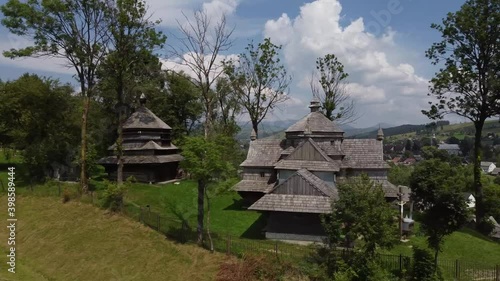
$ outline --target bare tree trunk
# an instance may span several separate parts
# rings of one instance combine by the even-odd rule
[[[209,240],[210,250],[212,252],[214,252],[213,240],[212,239],[210,231],[210,199],[207,192],[205,187],[205,193],[207,205],[207,222],[206,226],[207,230],[207,235]]]
[[[81,166],[80,177],[81,189],[83,193],[88,193],[88,185],[87,162],[87,129],[88,117],[90,105],[90,99],[86,94],[83,98],[83,112],[82,117],[81,140],[81,153],[80,162]]]
[[[257,136],[259,136],[258,133],[258,127],[259,123],[258,125],[257,121],[252,120],[252,127],[255,132],[256,139],[260,138]]]
[[[118,126],[117,133],[118,131],[118,136],[116,144],[117,144],[117,166],[118,164],[117,171],[117,184],[119,185],[123,184],[123,165],[124,167],[123,158],[123,126],[122,128],[123,122],[123,113],[121,109],[119,111]]]
[[[475,129],[474,152],[474,170],[473,172],[474,180],[475,197],[476,201],[475,205],[476,225],[476,229],[480,226],[484,218],[483,199],[483,192],[481,180],[481,147],[482,149],[481,139],[482,131],[484,123],[484,120],[481,120],[476,123],[475,121]]]
[[[203,240],[203,236],[204,216],[204,204],[205,188],[205,184],[202,180],[198,180],[198,216],[197,235],[198,233],[197,243],[202,246]]]

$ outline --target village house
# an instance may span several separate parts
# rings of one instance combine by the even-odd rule
[[[495,163],[491,162],[481,161],[481,168],[483,172],[489,174],[493,172],[493,171],[496,167]]]
[[[389,202],[395,200],[398,195],[398,188],[387,181],[387,173],[389,166],[383,159],[383,133],[380,128],[376,139],[345,139],[342,129],[323,115],[320,111],[319,101],[313,100],[310,105],[311,112],[301,120],[289,127],[284,140],[262,139],[256,140],[253,135],[246,160],[242,164],[242,179],[234,188],[250,205],[249,209],[267,212],[267,225],[265,229],[265,235],[268,239],[314,241],[321,241],[324,236],[319,214],[330,213],[332,202],[338,198],[337,185],[349,177],[365,173],[375,182],[381,185]]]
[[[163,182],[175,179],[177,175],[178,165],[183,158],[179,153],[179,149],[172,144],[171,135],[172,129],[145,106],[146,100],[145,96],[141,94],[140,105],[136,110],[123,124],[123,163],[124,161],[123,176],[124,180],[132,175],[137,181],[150,183]],[[111,180],[116,180],[117,176],[117,157],[113,155],[101,159],[97,162],[104,166],[107,173]],[[108,148],[110,154],[114,152],[116,148],[116,143]]]
[[[461,152],[460,148],[458,144],[453,144],[441,143],[443,144],[439,144],[438,147],[439,150],[444,150],[448,152],[448,154],[453,155],[457,155],[457,156],[461,154]]]

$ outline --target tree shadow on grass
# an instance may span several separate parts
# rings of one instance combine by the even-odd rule
[[[240,236],[241,238],[256,239],[265,239],[265,235],[264,230],[267,224],[267,214],[265,213],[261,213],[260,217]]]
[[[484,235],[473,229],[469,227],[464,227],[457,232],[459,232],[470,235],[474,237],[485,241],[492,242],[496,242],[496,241]]]
[[[223,209],[226,210],[230,210],[243,211],[248,209],[248,208],[251,204],[248,203],[244,200],[240,198],[241,199],[233,199],[233,203],[225,208]]]

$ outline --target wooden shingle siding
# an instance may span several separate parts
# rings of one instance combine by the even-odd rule
[[[272,191],[273,194],[288,194],[301,195],[305,195],[326,196],[320,192],[310,183],[305,180],[300,176],[298,174],[294,174],[282,184]]]
[[[320,161],[327,161],[322,153],[308,141],[299,147],[289,155],[286,159],[289,160],[299,160]]]

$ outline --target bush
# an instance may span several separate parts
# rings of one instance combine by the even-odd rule
[[[120,212],[123,208],[124,202],[124,198],[128,184],[118,185],[109,181],[105,181],[105,189],[103,194],[102,203],[102,207],[110,210],[114,212]]]
[[[428,250],[415,247],[413,250],[413,264],[411,276],[411,281],[435,281],[440,279],[436,276],[436,271],[433,254]]]
[[[297,272],[290,264],[277,261],[276,259],[260,255],[246,255],[242,260],[231,258],[220,266],[216,279],[218,281],[240,281],[261,280],[265,281],[284,280],[301,280],[302,277]]]
[[[62,202],[65,203],[69,202],[71,198],[71,193],[68,188],[65,188],[62,195]]]

